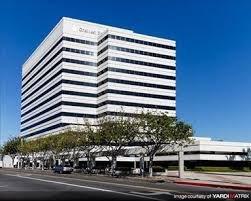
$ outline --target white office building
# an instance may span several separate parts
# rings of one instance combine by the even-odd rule
[[[163,111],[167,112],[172,116],[176,116],[176,41],[139,34],[129,30],[82,21],[69,18],[62,18],[55,27],[36,49],[23,65],[22,72],[21,124],[21,137],[30,138],[57,132],[72,125],[82,124],[86,118],[94,124],[96,124],[98,118],[107,115],[117,115],[121,110],[128,115],[146,110],[151,111]]]

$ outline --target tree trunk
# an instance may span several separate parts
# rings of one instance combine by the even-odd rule
[[[77,156],[76,158],[75,156],[74,161],[73,167],[80,165],[79,164],[79,160]]]
[[[117,165],[117,157],[116,156],[112,156],[112,165],[111,163],[112,176],[116,175],[115,174],[115,172]]]
[[[44,170],[44,157],[42,160],[42,165],[41,169]]]
[[[149,157],[149,176],[152,177],[153,175],[153,157],[155,157],[151,154]]]
[[[56,158],[54,153],[52,156],[53,162],[53,166],[57,165],[56,164]]]

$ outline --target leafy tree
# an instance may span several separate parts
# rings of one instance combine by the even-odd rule
[[[149,173],[151,177],[153,172],[152,170],[153,162],[155,154],[167,146],[170,146],[179,144],[183,144],[189,141],[189,137],[191,137],[193,133],[192,132],[191,126],[181,121],[178,121],[176,118],[170,117],[168,113],[159,113],[148,112],[140,114],[141,124],[141,136],[140,140],[142,144],[142,146],[145,150],[145,154],[149,157]]]
[[[116,167],[117,167],[117,156],[122,155],[123,155],[125,146],[132,146],[134,142],[139,131],[139,123],[138,118],[132,117],[134,116],[129,117],[125,117],[124,113],[122,112],[116,117],[106,117],[102,119],[99,123],[98,132],[98,134],[101,138],[101,143],[105,148],[104,152],[103,152],[109,160],[111,164],[112,175],[113,174],[114,175]]]
[[[10,155],[12,159],[13,163],[14,161],[14,159],[16,155],[17,155],[20,150],[19,150],[21,142],[21,138],[17,137],[12,137],[10,138],[9,138],[7,142],[3,145],[3,148],[2,153],[6,155]]]
[[[62,146],[61,148],[62,143],[59,143],[60,137],[61,132],[60,134],[50,135],[49,135],[45,137],[47,141],[48,149],[49,150],[51,151],[49,152],[51,156],[53,163],[54,164],[50,164],[50,166],[51,168],[51,165],[55,165],[56,163],[56,159],[59,159],[60,158],[60,154],[62,150]]]
[[[87,121],[86,121],[83,126],[83,127],[80,132],[81,132],[80,145],[83,151],[84,155],[87,159],[87,168],[91,171],[92,168],[95,161],[95,159],[98,153],[99,153],[103,150],[103,146],[101,146],[101,137],[96,127],[97,126],[93,126]]]
[[[50,140],[49,142],[48,137],[44,137],[36,139],[36,142],[38,147],[37,147],[38,149],[41,162],[41,169],[44,170],[45,160],[46,157],[49,156],[50,152],[50,144],[49,146]]]
[[[0,144],[0,155],[4,154],[3,153],[3,148]]]

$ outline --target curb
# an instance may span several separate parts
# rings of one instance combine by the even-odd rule
[[[251,186],[240,185],[230,184],[231,185],[221,184],[211,183],[201,182],[185,181],[174,181],[174,183],[179,184],[184,184],[191,185],[200,186],[213,187],[234,189],[241,190],[251,190]]]

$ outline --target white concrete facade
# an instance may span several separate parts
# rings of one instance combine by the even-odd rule
[[[184,161],[224,161],[251,161],[251,143],[241,142],[232,142],[212,140],[211,138],[199,137],[193,137],[193,143],[188,145],[183,148],[184,156]],[[167,146],[166,148],[157,153],[155,157],[154,156],[154,161],[159,162],[165,162],[178,161],[178,152],[181,148],[175,147],[171,148]],[[126,152],[126,156],[120,156],[116,159],[121,162],[130,162],[135,161],[140,162],[140,153],[144,153],[144,149],[140,147],[128,147]],[[95,161],[108,161],[107,157],[97,157]],[[144,160],[149,162],[149,157],[145,157]],[[83,158],[79,161],[84,161],[85,159]]]
[[[23,65],[22,72],[21,124],[21,136],[30,138],[51,133],[58,132],[71,125],[82,124],[86,118],[95,124],[98,118],[107,115],[116,115],[121,109],[128,114],[143,111],[141,110],[158,111],[166,111],[172,116],[176,116],[176,41],[139,34],[129,30],[82,21],[69,18],[62,18],[61,20],[43,41]]]

